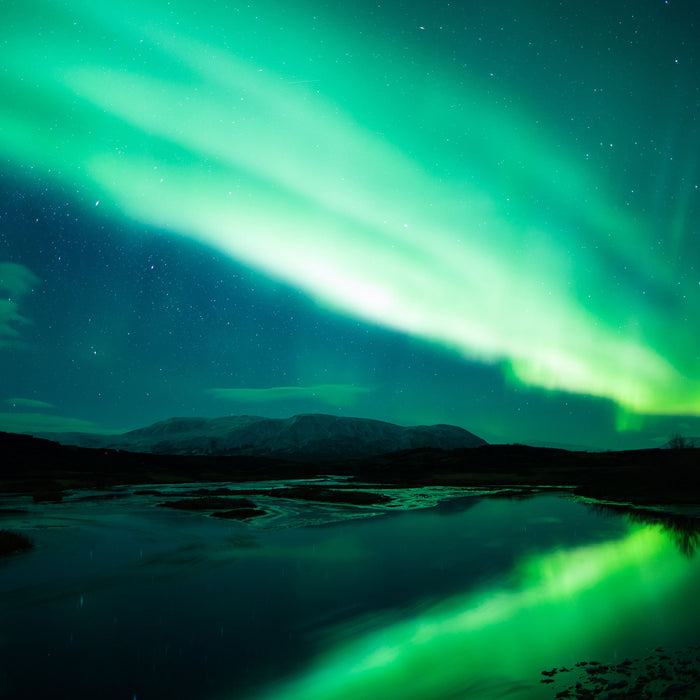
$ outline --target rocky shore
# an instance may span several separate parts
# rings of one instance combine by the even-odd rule
[[[549,696],[557,699],[564,698],[583,700],[696,700],[700,692],[700,646],[693,646],[670,653],[659,646],[643,658],[626,659],[618,663],[607,664],[596,661],[580,661],[570,668],[565,667],[542,671],[542,685],[551,685],[553,695]]]

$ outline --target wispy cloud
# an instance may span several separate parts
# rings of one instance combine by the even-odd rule
[[[310,400],[336,406],[348,406],[354,404],[360,396],[370,393],[372,389],[346,384],[325,384],[310,386],[286,386],[263,388],[209,388],[206,393],[220,399],[224,399],[241,403],[253,403],[258,404],[294,400]]]
[[[14,408],[25,409],[49,409],[53,408],[53,404],[39,400],[23,398],[9,398],[4,401]]]
[[[5,262],[1,262],[0,267],[0,312],[0,348],[19,344],[21,340],[21,333],[18,327],[32,322],[19,312],[19,307],[21,299],[33,290],[40,281],[38,277],[26,267],[20,264]]]
[[[110,432],[90,421],[77,418],[51,415],[43,413],[29,412],[25,413],[0,413],[0,430],[5,432],[22,433],[71,432],[105,433]]]

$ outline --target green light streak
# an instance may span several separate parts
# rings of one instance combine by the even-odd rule
[[[457,696],[502,697],[505,689],[521,688],[518,697],[541,697],[541,689],[535,679],[540,669],[561,664],[601,648],[615,649],[615,631],[643,624],[648,610],[686,580],[693,563],[681,558],[659,528],[651,527],[635,530],[623,539],[569,550],[558,551],[531,559],[518,570],[512,586],[454,598],[405,621],[391,624],[349,642],[341,643],[317,660],[310,670],[285,686],[272,688],[264,697],[286,700],[337,700],[355,698],[437,698]]]
[[[52,409],[53,405],[47,402],[35,399],[19,398],[10,398],[5,400],[5,403],[10,405],[14,408],[27,409]]]
[[[445,179],[424,155],[406,156],[407,125],[379,136],[374,128],[376,81],[369,81],[367,104],[354,92],[347,105],[339,104],[337,85],[325,93],[283,71],[285,52],[310,38],[302,22],[288,24],[286,44],[261,50],[253,17],[229,19],[240,46],[233,50],[215,28],[225,22],[214,7],[184,2],[176,12],[153,2],[114,11],[99,4],[75,3],[71,13],[49,15],[56,31],[39,34],[17,17],[5,51],[10,71],[3,80],[8,99],[0,107],[0,149],[8,158],[38,167],[133,220],[194,238],[265,274],[299,288],[326,309],[418,337],[474,360],[502,364],[513,377],[524,384],[611,399],[626,413],[700,415],[700,383],[695,366],[675,344],[660,301],[645,301],[645,333],[630,322],[640,290],[624,280],[610,297],[611,255],[642,276],[654,268],[662,286],[672,272],[636,252],[651,228],[624,213],[614,200],[601,193],[595,178],[534,127],[529,113],[504,114],[475,84],[457,87],[445,73],[433,82],[427,106],[411,109],[408,97],[386,111],[403,109],[429,133],[416,151],[449,137],[459,146],[460,159],[443,149],[456,174]],[[334,28],[334,35],[366,57],[366,44]],[[318,82],[333,83],[334,68],[320,63]],[[531,202],[546,200],[552,220],[539,215]],[[205,31],[192,22],[197,11],[210,18]],[[601,300],[588,304],[586,290],[594,290]],[[37,1],[36,12],[47,13],[50,5]],[[370,57],[359,66],[372,76]],[[450,107],[468,102],[469,110]]]

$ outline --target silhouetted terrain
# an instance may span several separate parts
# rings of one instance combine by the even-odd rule
[[[30,436],[0,432],[0,453],[2,457],[0,468],[0,491],[52,492],[67,488],[98,487],[129,483],[137,484],[258,479],[264,480],[299,474],[300,476],[316,474],[317,465],[297,465],[290,462],[259,457],[224,457],[189,455],[164,455],[105,449],[84,448],[61,445],[55,442]]]
[[[160,455],[62,446],[57,443],[24,435],[0,433],[0,490],[7,492],[31,492],[39,499],[50,500],[66,488],[101,487],[118,484],[145,484],[208,481],[238,481],[309,477],[331,474],[354,476],[357,480],[389,485],[520,486],[576,486],[576,493],[596,498],[647,504],[662,503],[700,503],[700,449],[656,449],[599,453],[579,452],[519,445],[491,445],[451,450],[425,448],[400,451],[365,459],[323,461],[312,463],[244,456]]]
[[[103,449],[126,450],[132,452],[175,455],[247,456],[258,456],[296,461],[322,461],[353,458],[360,459],[404,449],[427,448],[450,449],[475,447],[486,443],[483,439],[458,426],[447,425],[413,426],[407,427],[372,419],[316,414],[300,414],[285,419],[245,415],[214,418],[171,418],[124,434],[104,435],[88,433],[67,433],[39,435],[65,445]]]

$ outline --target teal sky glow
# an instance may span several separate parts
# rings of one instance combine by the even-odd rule
[[[73,3],[67,8],[36,0],[19,9],[3,8],[0,138],[6,204],[1,215],[0,343],[4,366],[56,362],[64,362],[61,381],[39,367],[11,386],[9,395],[50,404],[64,417],[124,429],[175,414],[215,414],[226,386],[234,414],[270,398],[275,411],[322,410],[403,422],[452,422],[494,441],[533,439],[610,446],[659,444],[671,433],[700,430],[700,356],[696,342],[700,309],[698,212],[700,132],[694,118],[699,100],[693,5],[617,2],[580,10],[555,3],[497,3],[491,7],[432,7],[419,14],[401,4],[317,7],[306,3],[227,6],[207,2]],[[313,387],[350,387],[318,398]],[[69,379],[82,388],[69,399],[63,390]]]

